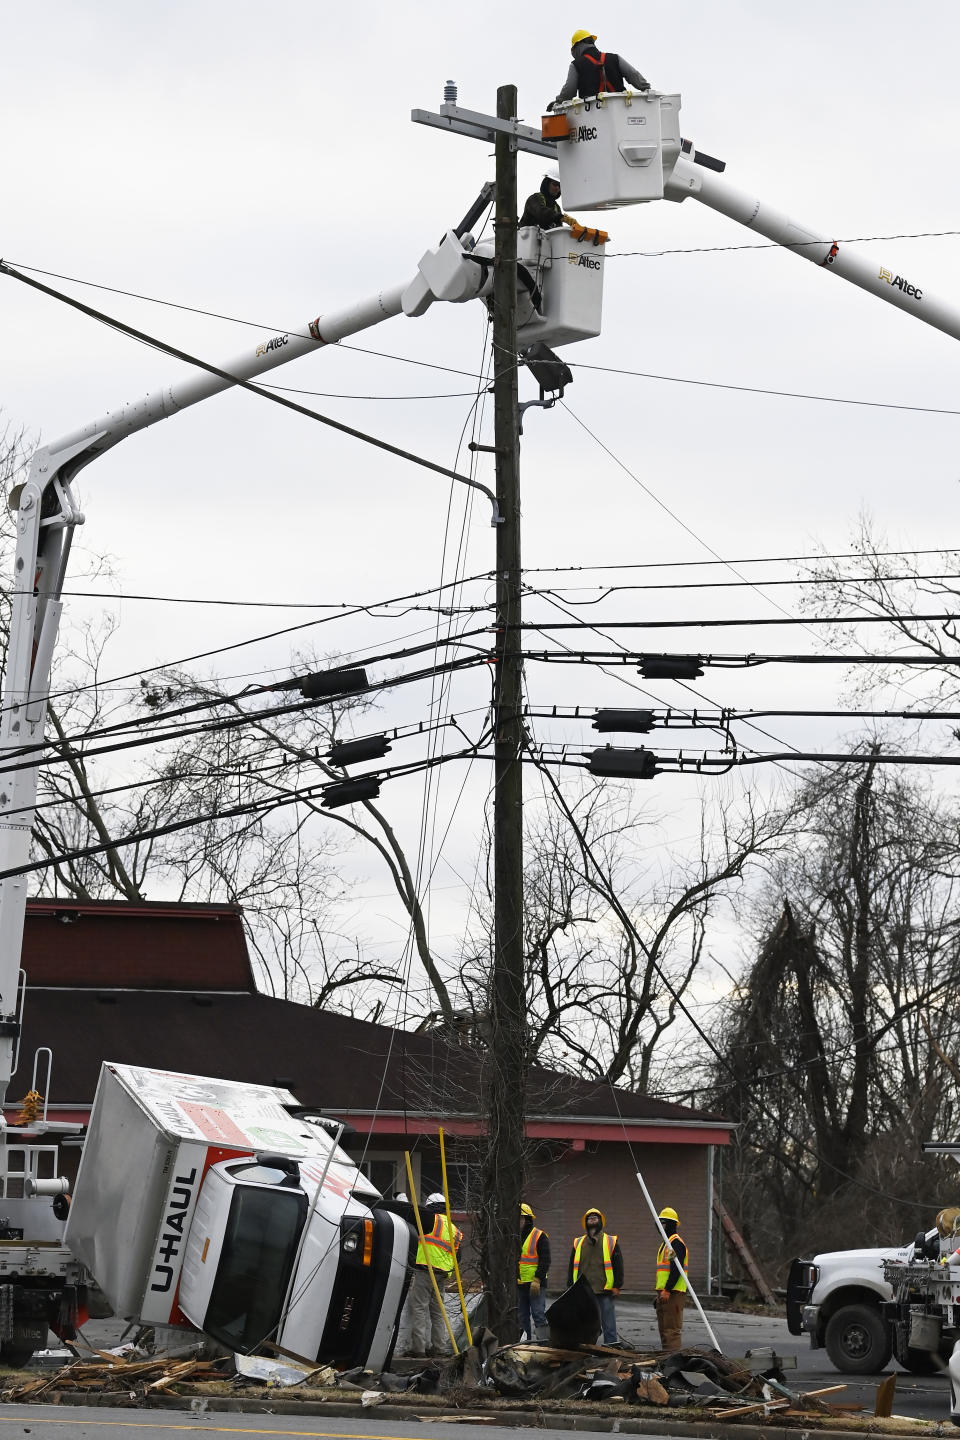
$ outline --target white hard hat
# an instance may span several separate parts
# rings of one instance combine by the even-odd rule
[[[559,185],[561,182],[559,168],[557,167],[553,167],[544,173],[544,178],[553,182]]]
[[[424,1204],[430,1206],[437,1204],[445,1204],[445,1198],[442,1192],[435,1192],[426,1197]]]
[[[407,1194],[405,1192],[401,1192],[397,1194],[396,1199],[398,1202],[409,1203]]]

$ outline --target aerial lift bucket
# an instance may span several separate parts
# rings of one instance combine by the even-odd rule
[[[680,95],[627,92],[603,95],[591,100],[575,100],[562,105],[553,116],[544,117],[543,134],[556,140],[564,209],[568,211],[611,209],[664,198],[664,179],[668,178],[681,148],[679,125]]]

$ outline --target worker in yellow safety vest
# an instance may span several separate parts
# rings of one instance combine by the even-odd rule
[[[594,1207],[587,1210],[583,1217],[584,1232],[574,1242],[568,1269],[568,1285],[574,1284],[582,1276],[596,1293],[600,1306],[604,1345],[618,1344],[616,1313],[614,1301],[623,1285],[624,1267],[617,1236],[608,1233],[605,1228],[605,1217],[599,1209]]]
[[[419,1358],[446,1353],[448,1338],[441,1305],[434,1290],[430,1275],[431,1266],[441,1295],[454,1268],[454,1254],[459,1252],[463,1237],[462,1231],[447,1219],[443,1193],[435,1192],[427,1196],[420,1209],[423,1240],[418,1242],[415,1263],[400,1328],[401,1337],[400,1353]]]
[[[522,1203],[520,1207],[520,1248],[518,1270],[518,1291],[517,1308],[521,1334],[525,1334],[530,1341],[549,1338],[545,1311],[547,1282],[551,1259],[550,1243],[547,1233],[535,1225],[535,1215],[528,1203]]]
[[[675,1209],[667,1207],[660,1211],[660,1223],[669,1240],[667,1244],[661,1243],[657,1253],[655,1283],[655,1305],[662,1349],[667,1353],[682,1349],[683,1314],[687,1289],[688,1248],[679,1234],[679,1218]]]

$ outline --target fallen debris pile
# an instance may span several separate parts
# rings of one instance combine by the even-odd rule
[[[144,1403],[151,1396],[183,1382],[225,1378],[221,1362],[213,1363],[197,1359],[177,1360],[162,1356],[148,1359],[133,1359],[96,1350],[88,1357],[79,1357],[52,1374],[36,1376],[24,1371],[31,1378],[23,1379],[11,1377],[13,1384],[4,1383],[0,1396],[7,1401],[47,1401],[52,1393],[74,1391],[102,1394],[127,1394],[134,1403]]]
[[[501,1347],[489,1331],[479,1331],[472,1346],[451,1358],[414,1363],[398,1361],[395,1370],[377,1374],[360,1370],[339,1372],[285,1355],[234,1356],[215,1361],[93,1351],[50,1375],[11,1375],[0,1382],[0,1399],[11,1401],[81,1400],[82,1395],[114,1397],[109,1403],[149,1406],[167,1396],[232,1397],[233,1404],[282,1390],[292,1399],[305,1404],[344,1401],[364,1406],[388,1403],[414,1408],[439,1404],[459,1412],[500,1409],[504,1407],[560,1410],[572,1404],[592,1413],[616,1413],[613,1407],[627,1405],[696,1412],[697,1418],[734,1419],[780,1413],[783,1419],[844,1414],[861,1407],[832,1403],[823,1397],[845,1388],[841,1384],[818,1392],[795,1392],[786,1387],[779,1361],[773,1353],[736,1362],[715,1351],[691,1348],[668,1355],[594,1345],[568,1349],[528,1342]]]

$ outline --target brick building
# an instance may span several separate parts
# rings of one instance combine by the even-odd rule
[[[477,1200],[485,1053],[426,1032],[401,1031],[270,997],[256,991],[239,910],[229,906],[28,901],[23,958],[27,989],[20,1066],[9,1093],[12,1102],[28,1090],[36,1048],[50,1045],[54,1054],[48,1106],[51,1119],[86,1120],[103,1060],[287,1086],[308,1106],[348,1125],[344,1144],[385,1194],[407,1189],[403,1152],[410,1150],[419,1195],[440,1187],[438,1128],[444,1129],[452,1201],[466,1227]],[[729,1143],[729,1123],[724,1118],[535,1067],[529,1078],[527,1130],[532,1152],[528,1198],[553,1242],[552,1290],[563,1288],[570,1246],[588,1206],[599,1206],[622,1242],[628,1290],[650,1290],[657,1238],[634,1173],[639,1166],[657,1203],[674,1205],[682,1217],[694,1284],[703,1285],[710,1261],[711,1148]]]

